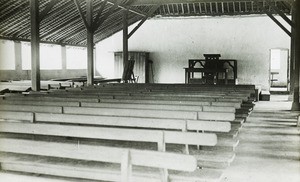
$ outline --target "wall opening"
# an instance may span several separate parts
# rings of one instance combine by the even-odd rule
[[[289,60],[288,58],[289,54],[289,50],[287,49],[273,48],[275,49],[270,49],[270,90],[273,91],[288,91],[289,81]]]

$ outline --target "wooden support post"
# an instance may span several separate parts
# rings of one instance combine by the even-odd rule
[[[291,35],[290,52],[290,79],[289,83],[290,87],[290,94],[293,95],[294,91],[294,82],[295,64],[295,33],[295,26],[293,27],[291,27]],[[291,16],[292,22],[295,22],[295,18],[296,14],[295,8],[292,6],[291,12]]]
[[[128,12],[127,10],[123,10],[123,65],[125,66],[127,64],[129,56],[128,55]],[[123,74],[122,79],[125,80],[126,74],[124,71]]]
[[[31,74],[32,90],[35,91],[39,91],[40,89],[40,60],[39,41],[40,43],[39,34],[39,0],[30,0],[30,9],[31,29]]]
[[[87,0],[87,38],[87,68],[88,66],[87,73],[87,85],[93,85],[94,81],[94,38],[94,32],[92,27],[93,21],[93,1],[91,0]]]
[[[22,53],[20,52],[22,52],[21,48],[22,50],[21,42],[19,41],[14,41],[15,57],[15,68],[16,74],[18,79],[21,79],[22,77],[22,59],[21,57]]]
[[[66,53],[67,55],[66,51],[66,47],[67,46],[63,45],[61,47],[61,55],[62,65],[62,69],[63,73],[66,73],[67,69],[67,57]]]
[[[299,95],[299,79],[300,73],[299,75],[300,57],[300,51],[298,51],[300,48],[300,1],[294,1],[293,5],[295,9],[296,13],[295,14],[295,38],[294,36],[295,42],[294,48],[295,50],[295,63],[294,82],[294,90],[293,99],[292,110],[294,111],[298,111],[300,110]]]

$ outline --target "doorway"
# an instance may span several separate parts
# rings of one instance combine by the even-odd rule
[[[286,92],[289,91],[289,58],[289,50],[287,49],[273,48],[275,49],[270,49],[270,75],[269,73],[270,79],[270,91]]]

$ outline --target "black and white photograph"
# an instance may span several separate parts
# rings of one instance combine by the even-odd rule
[[[0,182],[300,182],[300,102],[299,98],[300,72],[300,0],[0,0]]]

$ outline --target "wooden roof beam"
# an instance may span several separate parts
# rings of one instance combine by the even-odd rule
[[[295,25],[292,21],[292,20],[287,17],[278,7],[274,5],[268,0],[266,1],[269,6],[271,6],[272,9],[276,11],[276,13],[278,13],[290,26],[294,27]]]
[[[127,10],[130,12],[134,13],[141,16],[147,16],[146,13],[143,12],[139,10],[135,9],[131,7],[130,7],[132,3],[122,4],[123,2],[123,0],[108,0],[108,3],[111,4],[118,4],[118,7],[122,9]]]
[[[132,0],[134,1],[129,1],[128,5],[133,6],[149,5],[164,4],[175,4],[186,3],[190,3],[213,2],[220,2],[220,0]],[[222,2],[235,2],[252,1],[264,1],[262,0],[222,0]],[[294,1],[292,0],[282,0],[291,3]],[[276,0],[270,0],[273,1],[278,1]],[[116,0],[119,1],[123,1],[121,0]]]
[[[87,29],[90,29],[91,28],[88,23],[85,16],[84,15],[81,7],[79,2],[77,1],[79,0],[74,0],[74,2],[80,15],[81,19],[82,19],[84,24]]]
[[[60,42],[44,41],[40,41],[40,43],[45,44],[59,45],[64,46],[68,46],[81,47],[85,47],[87,46],[76,44],[68,43]],[[30,42],[30,39],[16,38],[12,38],[4,37],[0,36],[0,39],[3,40],[17,41],[26,42]]]
[[[118,8],[118,4],[116,3],[111,7],[110,7],[109,11],[101,18],[97,19],[99,20],[96,19],[93,29],[95,31],[99,28],[106,19]]]
[[[40,14],[39,21],[41,22],[51,10],[58,1],[59,0],[51,0],[46,6],[42,12]]]
[[[147,16],[142,19],[139,23],[128,35],[128,39],[137,31],[148,18],[149,17],[160,7],[160,4],[159,4],[157,5],[156,5],[153,7],[151,9],[148,13]]]

